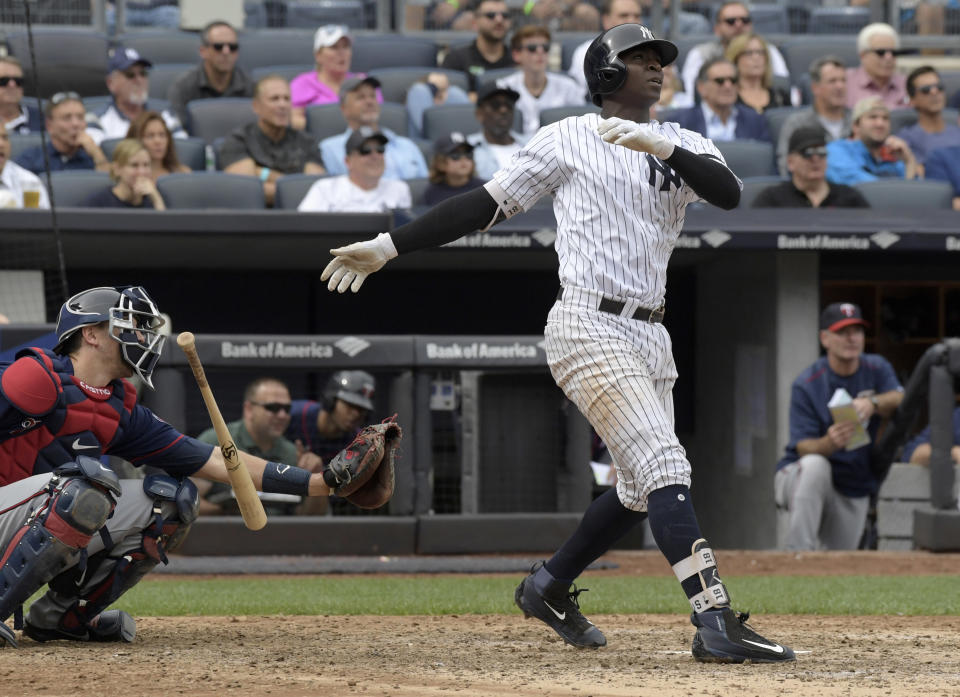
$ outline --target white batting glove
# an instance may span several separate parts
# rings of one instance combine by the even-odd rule
[[[323,270],[320,281],[325,281],[329,279],[328,290],[343,293],[349,288],[354,293],[358,292],[367,276],[377,271],[398,254],[389,233],[382,233],[373,239],[351,244],[343,247],[329,250],[334,257]]]
[[[675,146],[663,135],[654,131],[650,124],[643,124],[615,117],[600,120],[598,130],[602,140],[640,152],[650,153],[662,160],[669,158],[673,153]]]

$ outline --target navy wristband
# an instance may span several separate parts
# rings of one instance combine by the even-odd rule
[[[305,496],[309,496],[309,488],[311,473],[306,470],[296,466],[284,465],[274,462],[267,462],[262,478],[262,490],[266,493],[278,493]]]

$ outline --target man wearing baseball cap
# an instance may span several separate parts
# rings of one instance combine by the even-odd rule
[[[128,132],[131,122],[146,111],[152,110],[148,101],[149,91],[149,71],[153,64],[134,49],[120,46],[112,50],[109,56],[106,84],[113,99],[109,104],[87,115],[88,124],[87,131],[98,145],[105,139],[124,138]],[[187,134],[177,116],[169,110],[152,109],[160,112],[167,126],[175,138],[185,138]]]
[[[881,98],[875,96],[862,98],[854,107],[851,118],[853,137],[849,139],[835,140],[827,145],[827,169],[826,176],[830,181],[852,186],[860,182],[873,181],[883,178],[914,179],[918,174],[917,161],[908,144],[901,138],[891,135],[890,111]]]
[[[488,181],[497,170],[508,164],[515,153],[519,152],[528,139],[526,136],[513,130],[515,114],[515,107],[520,95],[512,88],[494,83],[487,83],[481,87],[477,97],[475,114],[477,121],[481,124],[482,130],[467,136],[467,140],[474,146],[474,155],[477,177]]]
[[[340,90],[340,107],[348,128],[342,133],[323,139],[320,143],[321,154],[330,174],[346,174],[346,144],[352,133],[362,127],[380,132],[387,140],[385,155],[385,170],[382,177],[389,179],[409,179],[426,177],[428,173],[427,164],[419,147],[410,139],[381,126],[379,122],[381,110],[377,94],[380,83],[375,77],[351,77],[342,83]]]
[[[790,439],[785,455],[777,465],[775,480],[775,499],[784,529],[780,531],[786,549],[857,549],[863,535],[871,496],[877,493],[880,484],[870,468],[871,450],[869,443],[857,446],[852,441],[860,423],[873,442],[876,438],[882,419],[890,417],[903,398],[903,390],[890,363],[880,355],[864,353],[866,321],[859,306],[848,301],[829,304],[821,313],[819,338],[825,354],[799,375],[792,385],[790,407]],[[828,405],[841,388],[850,397],[859,422],[839,420],[835,422]]]
[[[822,208],[853,207],[869,207],[868,203],[860,192],[849,186],[829,182],[826,178],[828,134],[821,126],[805,126],[797,129],[790,135],[786,163],[792,179],[771,186],[763,190],[754,201],[753,207]]]

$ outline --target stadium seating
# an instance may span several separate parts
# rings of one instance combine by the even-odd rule
[[[199,33],[173,30],[143,30],[127,32],[116,37],[116,44],[136,49],[140,54],[155,65],[166,63],[185,63],[196,64],[200,60],[198,51],[202,44],[202,38]]]
[[[240,46],[237,64],[249,72],[256,68],[268,66],[302,64],[308,69],[313,62],[313,31],[268,29],[270,30],[246,30],[240,33],[238,41]]]
[[[836,34],[855,35],[870,22],[870,8],[861,6],[854,6],[850,7],[815,7],[811,9],[807,30],[811,34]]]
[[[74,91],[83,96],[102,95],[106,89],[105,82],[109,41],[105,35],[93,32],[82,32],[40,27],[34,27],[33,32],[36,57],[42,67],[40,78],[42,97],[47,98],[61,91]],[[29,94],[37,94],[33,81],[34,71],[28,44],[28,34],[24,31],[15,31],[8,34],[6,40],[10,53],[21,61],[27,81],[25,92]]]
[[[289,82],[299,75],[312,70],[314,66],[307,64],[298,64],[294,65],[287,65],[265,66],[253,69],[250,74],[252,81],[257,82],[268,75],[279,75]]]
[[[344,132],[347,126],[338,103],[315,105],[306,108],[306,130],[322,139]],[[398,135],[406,136],[408,132],[408,116],[404,105],[386,102],[381,105],[380,126],[391,130]]]
[[[761,191],[773,185],[780,183],[783,179],[778,176],[769,176],[758,176],[742,178],[743,184],[740,200],[738,207],[742,209],[751,208],[755,200]]]
[[[772,141],[775,145],[778,141],[780,132],[784,123],[793,114],[803,109],[792,107],[775,107],[764,110],[763,114],[768,126]]]
[[[789,19],[786,4],[755,4],[750,5],[750,15],[752,19],[752,31],[764,36],[772,34],[789,34]]]
[[[276,188],[274,206],[277,209],[295,210],[308,192],[313,183],[328,175],[298,174],[281,176],[276,182]]]
[[[165,63],[157,64],[156,62],[149,72],[149,97],[152,99],[167,99],[170,87],[177,78],[188,70],[194,67],[198,63]]]
[[[424,198],[426,190],[430,184],[429,178],[423,177],[425,178],[416,178],[405,180],[411,191],[412,206],[415,207],[425,205]]]
[[[201,138],[210,144],[217,138],[226,136],[236,128],[247,124],[257,119],[251,107],[251,100],[246,98],[222,98],[196,100],[190,101],[187,105],[188,118],[189,122],[188,131],[192,136]]]
[[[416,82],[423,81],[428,72],[439,72],[446,75],[451,85],[457,86],[464,90],[468,90],[468,82],[464,71],[436,68],[430,68],[419,66],[378,68],[371,71],[371,75],[381,82],[381,92],[385,101],[404,104],[408,90]]]
[[[110,176],[105,172],[90,170],[67,171],[53,172],[50,179],[53,192],[53,199],[56,206],[61,207],[71,207],[80,206],[90,195],[110,187],[112,183]]]
[[[351,70],[355,72],[370,72],[379,68],[422,66],[426,68],[437,67],[437,44],[429,39],[390,34],[371,36],[358,35],[354,37]]]
[[[859,55],[856,48],[856,35],[808,35],[806,36],[793,36],[782,43],[779,47],[786,61],[791,78],[795,81],[801,76],[809,72],[810,65],[815,59],[828,55],[833,55],[842,59],[848,67],[855,67],[859,65]]]
[[[914,209],[918,210],[951,209],[953,196],[953,186],[947,182],[932,180],[905,180],[888,178],[869,182],[862,182],[855,185],[873,208]]]
[[[375,19],[375,10],[361,0],[330,0],[306,2],[297,0],[287,0],[286,5],[286,20],[287,26],[297,27],[308,26],[318,26],[328,24],[342,24],[354,29],[365,29],[370,27]]]
[[[572,116],[578,116],[589,113],[600,113],[600,108],[590,104],[583,105],[558,107],[546,109],[540,112],[540,127],[545,126],[556,121]]]
[[[424,134],[426,139],[431,142],[454,131],[459,131],[465,134],[469,134],[480,131],[481,127],[475,116],[475,104],[458,104],[456,105],[440,105],[429,108],[424,113]],[[518,132],[523,130],[522,116],[519,111],[515,111],[514,125],[513,129]]]
[[[14,161],[22,152],[41,145],[41,135],[38,131],[33,133],[23,134],[12,133],[9,135],[11,150],[9,158]],[[49,135],[46,140],[49,144]]]
[[[194,171],[202,171],[206,169],[206,142],[200,138],[192,137],[188,138],[173,138],[175,148],[179,161]],[[123,140],[122,137],[102,140],[101,148],[108,159],[112,159],[113,152],[117,144]]]
[[[722,154],[729,168],[741,178],[772,175],[776,174],[774,157],[775,153],[774,146],[770,143],[746,140],[735,140],[733,141],[719,141],[715,144]]]
[[[563,39],[561,43],[561,70],[566,73],[571,65],[572,56],[576,49],[583,43],[588,40],[592,40],[596,35],[592,33],[585,33],[574,36],[568,36]]]
[[[895,134],[903,128],[914,125],[917,121],[917,115],[915,110],[910,108],[891,110],[891,133]],[[947,124],[957,124],[960,113],[957,109],[952,109],[948,108],[943,110],[943,118]]]
[[[228,174],[221,172],[195,172],[183,174],[174,174],[158,178],[157,187],[166,204],[168,209],[207,209],[257,210],[265,208],[265,202],[262,184],[258,178]]]

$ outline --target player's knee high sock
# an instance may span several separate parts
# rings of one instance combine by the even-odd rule
[[[660,550],[672,566],[691,556],[691,551],[694,543],[702,538],[688,487],[681,485],[672,485],[654,491],[649,495],[647,504],[651,532]],[[695,576],[680,581],[688,599],[703,592],[703,586],[699,578]]]
[[[534,586],[541,594],[548,583],[554,580],[571,582],[581,574],[586,567],[604,553],[618,540],[637,524],[645,518],[647,514],[626,508],[619,500],[615,488],[611,488],[599,497],[589,506],[575,532],[534,577]]]

